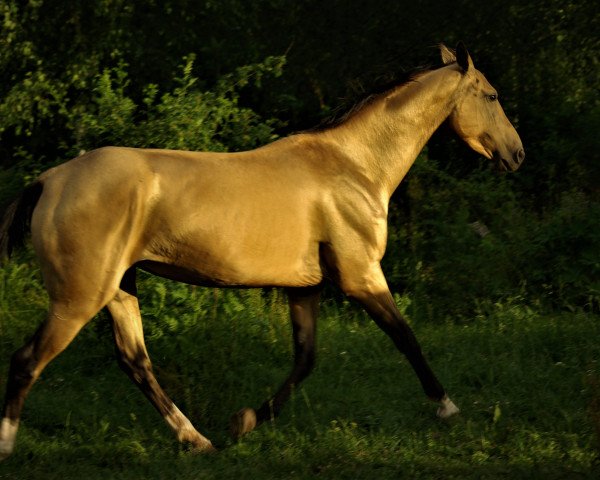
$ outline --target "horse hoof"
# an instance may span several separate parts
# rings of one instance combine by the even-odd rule
[[[233,439],[237,439],[250,432],[256,427],[257,423],[256,412],[250,408],[244,408],[232,415],[230,422],[230,433]]]
[[[451,401],[449,397],[445,396],[440,402],[440,406],[437,411],[437,416],[442,419],[447,419],[456,414],[460,412],[459,408]]]
[[[194,445],[192,450],[194,453],[205,454],[213,454],[218,452],[218,451],[212,444],[208,439],[207,441],[200,444],[196,444]]]

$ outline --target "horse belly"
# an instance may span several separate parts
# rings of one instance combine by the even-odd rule
[[[318,284],[322,278],[319,257],[319,243],[322,229],[318,220],[319,193],[310,177],[301,171],[285,169],[275,162],[264,165],[262,161],[231,161],[207,162],[193,175],[193,181],[174,181],[174,174],[161,171],[161,193],[157,204],[147,222],[148,228],[147,260],[158,261],[197,273],[199,279],[207,278],[216,284],[258,286],[305,286]]]
[[[319,259],[319,242],[311,239],[306,233],[285,231],[285,226],[279,230],[273,229],[268,232],[230,228],[220,231],[213,224],[212,228],[200,229],[170,238],[154,239],[144,257],[143,268],[159,275],[189,283],[205,285],[258,286],[309,286],[319,284],[323,277]]]

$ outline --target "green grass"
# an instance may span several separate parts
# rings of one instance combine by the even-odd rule
[[[283,297],[277,292],[218,292],[175,285],[169,290],[147,280],[143,287],[148,346],[160,381],[195,425],[221,449],[217,455],[196,455],[177,444],[164,422],[115,364],[109,329],[102,315],[90,324],[60,357],[48,367],[27,400],[15,453],[0,466],[0,478],[45,479],[125,479],[322,478],[326,479],[471,478],[523,478],[564,479],[600,477],[597,431],[600,427],[600,317],[576,313],[542,314],[521,305],[497,305],[493,312],[465,324],[417,324],[413,326],[434,369],[463,413],[447,423],[435,419],[435,405],[426,400],[406,361],[378,329],[351,305],[325,304],[319,324],[317,369],[293,396],[278,421],[264,425],[238,443],[230,442],[226,430],[230,414],[244,406],[258,406],[286,376],[291,364],[291,339]],[[8,266],[0,278],[0,379],[4,385],[10,352],[36,327],[46,302],[36,278],[27,267]]]

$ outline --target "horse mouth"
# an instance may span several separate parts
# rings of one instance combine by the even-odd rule
[[[510,171],[514,170],[508,161],[501,157],[500,156],[500,160],[499,165],[502,171]]]
[[[496,160],[497,169],[500,171],[505,172],[512,172],[518,169],[519,165],[515,163],[508,160],[496,153],[493,158]]]
[[[495,151],[493,155],[493,159],[496,163],[499,170],[507,172],[513,172],[519,169],[525,157],[525,152],[521,146],[507,155],[503,154],[499,151]]]

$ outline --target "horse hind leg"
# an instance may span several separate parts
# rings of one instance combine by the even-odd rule
[[[142,323],[136,292],[134,270],[129,270],[125,275],[118,293],[107,305],[111,317],[118,362],[120,367],[139,388],[163,417],[174,432],[179,442],[192,444],[195,449],[201,451],[214,451],[212,443],[195,429],[190,421],[183,414],[165,393],[154,376],[150,360],[144,343]]]
[[[96,314],[100,307],[95,305],[83,305],[75,306],[55,301],[51,305],[46,319],[27,343],[12,355],[6,388],[6,393],[2,419],[0,423],[0,461],[10,455],[13,451],[21,413],[26,396],[34,383],[48,363],[65,349],[86,323]]]
[[[318,287],[298,288],[287,289],[293,331],[294,347],[294,365],[290,374],[283,384],[273,397],[267,400],[256,410],[249,408],[243,408],[232,416],[230,422],[230,432],[232,437],[236,439],[248,433],[265,421],[277,416],[293,390],[299,383],[309,375],[313,368],[315,360],[315,335],[321,286]]]

